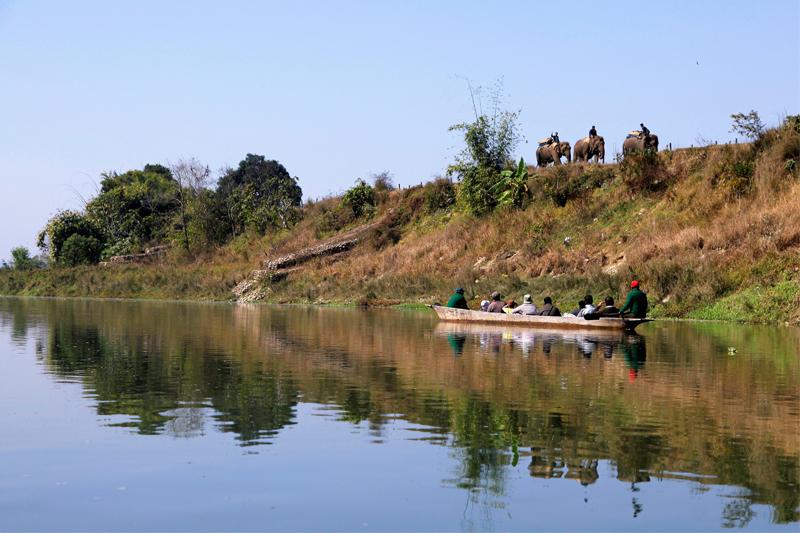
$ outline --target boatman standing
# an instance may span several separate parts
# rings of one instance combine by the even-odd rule
[[[468,309],[466,298],[464,296],[464,289],[460,287],[456,288],[454,294],[448,299],[447,307],[451,308]]]
[[[648,310],[648,302],[646,294],[639,287],[639,281],[635,280],[631,282],[631,289],[627,295],[625,304],[620,311],[620,315],[637,318],[645,318]]]

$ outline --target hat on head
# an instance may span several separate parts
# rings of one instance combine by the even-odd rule
[[[523,302],[526,303],[532,303],[532,298],[530,294],[525,294],[523,298]]]
[[[631,283],[631,288],[637,288],[639,285],[639,281],[635,280],[634,279]]]
[[[499,292],[496,291],[491,294],[492,301],[493,300],[499,300],[501,295]]]

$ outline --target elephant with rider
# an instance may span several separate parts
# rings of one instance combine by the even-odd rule
[[[572,150],[569,142],[561,141],[563,142],[544,144],[540,145],[537,149],[536,154],[537,166],[546,166],[550,164],[559,165],[561,164],[561,158],[565,157],[569,163],[572,159]]]
[[[575,144],[574,149],[574,157],[576,162],[581,161],[589,162],[593,157],[595,163],[602,161],[604,164],[605,150],[605,146],[604,137],[595,135],[578,140]]]
[[[649,134],[642,134],[641,132],[637,135],[631,135],[626,138],[623,144],[623,155],[635,152],[644,152],[649,150],[658,151],[658,143],[659,143],[657,135],[648,133]]]

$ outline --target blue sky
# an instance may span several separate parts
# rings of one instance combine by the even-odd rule
[[[13,245],[33,246],[36,233],[58,208],[78,208],[96,189],[100,173],[195,157],[216,169],[235,164],[249,151],[279,160],[299,179],[306,198],[344,191],[357,178],[388,169],[399,184],[419,183],[443,172],[462,145],[448,125],[471,119],[472,108],[466,81],[488,87],[502,77],[508,109],[520,109],[525,143],[516,154],[532,160],[536,140],[554,129],[572,143],[595,124],[609,147],[619,149],[624,133],[644,121],[663,143],[688,146],[700,138],[730,140],[730,113],[757,109],[766,123],[776,124],[782,115],[800,113],[800,4],[797,0],[674,2],[450,2],[445,1],[325,2],[49,2],[0,0],[0,257],[8,257]]]

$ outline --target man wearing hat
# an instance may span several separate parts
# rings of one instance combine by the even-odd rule
[[[516,308],[512,312],[513,314],[532,315],[538,315],[538,310],[536,306],[532,301],[532,298],[530,294],[526,294],[523,298],[523,304]]]
[[[639,281],[635,280],[631,282],[631,289],[627,295],[625,304],[620,311],[620,315],[638,318],[646,318],[648,307],[648,302],[646,294],[639,289]]]
[[[503,309],[506,303],[501,300],[501,294],[496,291],[491,294],[492,301],[488,308],[488,312],[493,313],[504,313]]]
[[[454,294],[448,299],[447,307],[453,308],[468,309],[466,298],[464,296],[464,292],[463,288],[458,287],[460,288],[456,288]]]

